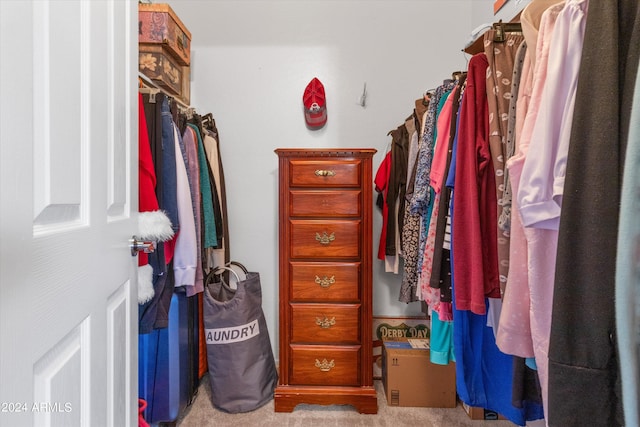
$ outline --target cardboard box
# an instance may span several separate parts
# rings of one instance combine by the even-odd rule
[[[388,406],[431,407],[452,408],[457,406],[455,372],[455,364],[441,365],[430,363],[430,348],[413,348],[408,340],[384,341],[382,356],[382,379]],[[427,340],[415,340],[424,342],[418,344],[425,344]]]
[[[477,407],[470,406],[463,402],[461,402],[464,409],[470,419],[475,420],[507,420],[503,416],[496,412],[488,409]]]
[[[429,323],[429,319],[424,317],[373,317],[372,330],[373,328],[373,378],[378,380],[382,379],[382,343],[386,340],[393,341],[408,338],[419,338],[428,339],[430,336]]]

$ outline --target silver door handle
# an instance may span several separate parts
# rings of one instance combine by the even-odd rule
[[[154,242],[150,241],[145,242],[143,241],[138,241],[136,236],[131,236],[133,237],[129,240],[131,251],[131,256],[137,256],[139,252],[150,253],[154,252],[155,250]]]

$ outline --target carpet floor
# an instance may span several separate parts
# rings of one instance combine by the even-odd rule
[[[255,426],[280,427],[399,427],[407,426],[422,427],[509,427],[516,425],[509,421],[499,420],[471,420],[460,404],[455,408],[438,408],[392,407],[388,406],[381,381],[375,381],[378,398],[378,414],[372,415],[360,414],[350,405],[331,405],[327,406],[300,404],[290,413],[275,413],[273,399],[260,408],[248,413],[230,414],[215,409],[211,402],[211,390],[207,375],[202,380],[199,390],[194,402],[186,410],[177,423],[179,427],[205,427],[209,426],[224,427],[228,426],[249,427]]]

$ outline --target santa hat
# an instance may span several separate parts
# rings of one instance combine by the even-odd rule
[[[139,209],[137,238],[142,241],[154,241],[163,242],[171,239],[174,234],[171,222],[167,215],[160,210],[155,191],[156,183],[156,177],[150,145],[142,94],[139,94]],[[138,303],[143,304],[151,300],[154,296],[153,281],[153,269],[148,263],[148,255],[141,251],[138,255]]]

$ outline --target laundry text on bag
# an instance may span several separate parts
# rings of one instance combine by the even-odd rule
[[[206,344],[226,344],[244,341],[259,335],[260,333],[257,319],[244,325],[233,327],[224,328],[206,329]]]

